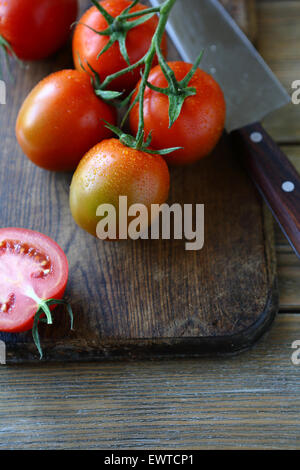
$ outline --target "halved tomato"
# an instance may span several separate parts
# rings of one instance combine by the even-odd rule
[[[62,299],[68,281],[68,261],[62,249],[50,238],[40,233],[22,228],[1,228],[0,233],[0,331],[11,332],[20,332],[29,330],[33,327],[35,315],[47,299]]]

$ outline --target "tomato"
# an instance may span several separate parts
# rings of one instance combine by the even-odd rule
[[[148,154],[125,146],[117,139],[111,139],[102,142],[89,151],[81,161],[73,177],[70,190],[70,203],[72,215],[79,226],[96,237],[97,225],[100,219],[96,214],[98,206],[105,204],[111,204],[116,209],[117,220],[119,220],[119,196],[127,196],[128,207],[134,204],[144,204],[149,211],[151,204],[161,204],[165,202],[168,196],[170,181],[168,167],[161,156]]]
[[[73,54],[75,66],[79,71],[81,68],[80,61],[84,65],[86,60],[99,75],[102,81],[109,75],[113,74],[127,67],[128,66],[120,51],[119,42],[115,42],[110,49],[97,59],[99,52],[105,47],[109,40],[109,36],[102,36],[90,30],[86,25],[97,31],[103,31],[108,27],[108,23],[96,7],[94,6],[87,11],[81,19],[75,30],[73,40]],[[154,16],[143,24],[136,27],[128,32],[126,40],[126,45],[129,58],[130,64],[134,64],[146,54],[149,48],[158,23],[158,17]],[[136,85],[140,78],[141,68],[137,69],[115,80],[110,84],[109,88],[122,91],[125,90],[132,90]],[[116,17],[126,8],[130,5],[131,1],[127,0],[107,0],[100,2],[106,10],[111,16]],[[147,7],[139,3],[129,12],[141,11]],[[166,36],[164,36],[162,47],[164,54],[166,54],[167,48]],[[157,57],[153,63],[157,64]]]
[[[62,249],[50,238],[40,233],[20,228],[0,228],[0,331],[11,332],[19,332],[26,331],[32,328],[35,315],[39,307],[40,301],[54,298],[58,300],[63,297],[68,279],[68,261]]]
[[[208,155],[216,145],[223,131],[225,122],[226,107],[223,93],[220,87],[213,78],[202,70],[198,69],[188,85],[197,89],[196,95],[190,96],[185,100],[179,117],[173,126],[169,129],[169,97],[147,87],[144,100],[145,133],[147,137],[152,130],[152,139],[151,146],[155,149],[160,149],[172,147],[184,147],[164,157],[169,164],[180,165],[190,164]],[[148,82],[158,87],[165,88],[169,85],[159,65],[151,70]],[[178,81],[182,80],[192,68],[191,64],[180,62],[172,62],[168,64],[174,72]],[[133,133],[137,133],[139,118],[139,104],[136,104],[130,114],[130,126]]]
[[[105,126],[103,119],[112,124],[116,123],[116,112],[114,108],[104,102],[95,95],[89,76],[83,72],[72,70],[64,70],[50,75],[38,84],[27,97],[18,115],[16,126],[16,135],[19,143],[25,154],[36,164],[48,170],[65,171],[74,170],[85,153],[98,142],[111,136],[111,132]]]
[[[76,20],[78,9],[77,0],[0,0],[0,33],[10,44],[15,54],[22,60],[35,60],[47,57],[59,49],[66,41],[70,33],[71,24]]]

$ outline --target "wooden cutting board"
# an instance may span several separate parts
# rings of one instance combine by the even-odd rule
[[[67,254],[70,265],[70,278],[66,294],[73,307],[75,316],[75,332],[69,332],[67,315],[58,308],[55,314],[55,324],[51,327],[41,326],[41,337],[46,359],[59,361],[192,355],[233,352],[247,348],[255,342],[270,325],[277,309],[277,297],[272,222],[251,182],[239,163],[239,156],[232,151],[230,139],[225,135],[212,156],[191,167],[172,170],[171,202],[205,204],[205,247],[199,252],[185,252],[185,241],[130,241],[115,243],[101,242],[79,229],[73,221],[69,210],[68,197],[71,174],[57,174],[44,171],[31,164],[17,145],[14,130],[17,113],[26,95],[41,78],[56,70],[70,66],[71,62],[69,47],[50,60],[30,65],[24,71],[16,66],[14,71],[15,81],[7,85],[7,104],[0,106],[1,171],[0,176],[0,213],[1,227],[10,226],[25,227],[45,233],[56,240]],[[38,357],[30,332],[21,335],[1,334],[0,339],[6,342],[7,362],[37,361]],[[89,2],[82,1],[83,7]]]

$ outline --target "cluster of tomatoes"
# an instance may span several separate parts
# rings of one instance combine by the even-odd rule
[[[170,179],[168,165],[184,165],[193,163],[210,153],[222,134],[225,118],[225,103],[222,91],[213,78],[199,68],[189,83],[197,92],[185,100],[180,115],[170,129],[169,124],[169,97],[147,87],[144,98],[144,132],[145,138],[152,134],[151,149],[156,150],[172,147],[181,148],[164,157],[129,147],[113,136],[106,123],[117,126],[118,116],[115,106],[96,95],[91,77],[92,71],[103,81],[109,76],[128,67],[117,41],[99,57],[110,38],[100,33],[107,29],[108,23],[97,7],[93,5],[76,24],[73,40],[74,69],[56,72],[43,80],[33,89],[24,102],[18,116],[16,126],[16,136],[21,147],[30,160],[44,169],[55,171],[75,171],[70,190],[70,203],[73,216],[78,225],[95,236],[98,219],[96,215],[98,205],[109,203],[117,206],[120,195],[127,196],[129,205],[140,203],[150,208],[151,204],[160,204],[166,201],[169,191]],[[38,59],[51,54],[66,41],[72,23],[76,20],[78,9],[77,0],[0,0],[0,36],[4,37],[18,58],[28,60]],[[146,55],[158,24],[158,18],[156,15],[127,32],[126,45],[130,64],[134,64]],[[112,81],[109,88],[128,94],[134,89],[139,90],[140,67]],[[128,0],[103,0],[101,4],[111,17],[117,18],[133,2]],[[156,57],[148,81],[156,87],[165,88],[168,84]],[[183,80],[193,66],[183,62],[171,62],[169,65],[178,81]],[[132,136],[137,134],[139,123],[139,102],[130,110],[129,121]],[[33,299],[28,305],[27,318],[18,325],[19,330],[32,326],[33,317],[36,305]],[[44,278],[52,274],[42,270],[40,275],[35,276],[35,290],[41,298],[46,298],[42,288]],[[62,281],[58,280],[59,292],[50,292],[61,298],[66,282],[65,276],[61,274]],[[50,258],[65,269],[66,260],[60,263],[53,254],[53,246],[47,242],[51,249]],[[131,8],[131,13],[146,9],[144,5],[138,3]],[[165,36],[162,43],[162,53],[167,54],[167,44]],[[35,237],[34,242],[42,247],[42,242]],[[28,245],[30,236],[27,230],[25,239]],[[0,317],[0,331],[5,326]]]
[[[169,189],[169,173],[166,163],[178,165],[192,163],[208,154],[216,144],[224,128],[225,106],[222,92],[214,79],[199,69],[189,84],[198,92],[185,101],[181,114],[173,126],[169,128],[169,103],[166,95],[147,88],[144,100],[144,129],[146,138],[152,132],[151,148],[157,150],[168,147],[183,147],[164,158],[158,155],[153,156],[125,146],[116,139],[110,140],[112,133],[106,126],[106,122],[117,125],[117,112],[113,105],[96,96],[91,80],[91,70],[95,71],[102,80],[128,66],[116,41],[101,57],[97,57],[110,38],[97,33],[107,29],[107,21],[95,5],[82,16],[75,29],[73,43],[74,70],[63,70],[47,77],[34,88],[25,101],[18,116],[16,128],[17,139],[25,154],[36,164],[48,170],[63,171],[76,171],[72,182],[70,201],[72,214],[79,225],[96,236],[97,217],[96,210],[99,205],[107,203],[115,204],[119,195],[127,196],[129,204],[142,203],[148,206],[165,202]],[[137,63],[147,52],[158,24],[158,16],[153,16],[149,20],[128,31],[126,45],[130,63]],[[141,70],[138,68],[110,82],[111,89],[128,93],[138,86]],[[132,3],[128,0],[105,0],[100,2],[109,15],[115,18]],[[168,85],[160,66],[154,63],[148,82],[162,89]],[[182,80],[191,69],[191,65],[183,62],[169,63],[178,80]],[[129,121],[132,134],[136,135],[139,122],[139,104],[130,111]],[[62,11],[56,15],[61,18],[64,12],[72,13],[76,12],[76,2],[69,0],[59,1]],[[138,4],[132,8],[131,13],[146,9],[144,5]],[[166,55],[166,37],[161,46]],[[85,72],[82,64],[88,64]],[[65,21],[70,22],[70,15]]]

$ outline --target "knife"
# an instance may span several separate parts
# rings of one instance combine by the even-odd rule
[[[262,127],[260,121],[270,113],[289,103],[291,98],[254,47],[218,0],[177,0],[171,13],[167,28],[170,37],[184,61],[194,62],[202,49],[206,51],[200,67],[215,77],[223,89],[227,105],[226,129],[239,146],[241,157],[252,179],[269,206],[296,254],[300,257],[300,176],[287,157]],[[150,0],[153,6],[161,4],[164,0]]]

